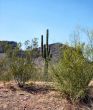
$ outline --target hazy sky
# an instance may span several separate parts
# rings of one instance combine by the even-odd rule
[[[63,43],[69,40],[69,36],[73,31],[77,25],[81,25],[82,27],[86,27],[93,28],[93,0],[0,0],[0,40],[12,40],[24,42],[24,41],[29,39],[30,41],[33,37],[37,37],[39,40],[40,42],[40,38],[41,34],[43,34],[45,35],[47,27],[49,29],[50,33],[50,43],[57,42],[63,42]]]

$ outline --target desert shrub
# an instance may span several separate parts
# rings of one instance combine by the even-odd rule
[[[13,49],[9,48],[11,49],[8,49],[12,51],[7,51],[7,56],[9,64],[9,66],[10,70],[9,70],[12,75],[13,75],[13,79],[20,85],[25,85],[25,82],[29,80],[33,77],[33,73],[34,75],[36,71],[35,63],[34,65],[33,59],[31,55],[32,55],[32,45],[28,43],[30,42],[28,41],[27,40],[25,45],[26,47],[24,51],[22,51],[21,46],[22,48],[22,44],[20,43],[18,43],[16,47]]]
[[[4,58],[1,58],[0,61],[0,80],[4,82],[9,81],[13,78],[11,72],[10,74],[10,70],[8,60],[5,56]]]
[[[57,84],[58,89],[64,94],[62,95],[67,97],[65,98],[69,98],[72,102],[75,101],[80,98],[84,97],[86,94],[86,90],[88,89],[88,85],[90,81],[93,77],[93,64],[92,64],[85,59],[82,54],[81,49],[78,45],[74,50],[74,48],[70,48],[66,47],[64,50],[64,55],[63,53],[58,64],[53,66],[52,67],[52,71],[55,81]]]
[[[30,59],[28,60],[25,58],[17,58],[12,62],[11,67],[11,73],[13,74],[15,81],[18,81],[16,82],[20,85],[24,85],[26,81],[29,81],[27,80],[31,79],[33,73],[34,74],[36,70],[33,63]]]
[[[8,71],[6,71],[1,75],[0,80],[4,82],[4,83],[9,81],[13,79],[13,75]]]
[[[38,75],[37,76],[37,71],[35,70],[37,70],[32,57],[32,53],[33,55],[37,54],[33,51],[34,48],[34,50],[36,49],[38,45],[36,44],[38,43],[37,40],[38,39],[34,40],[33,40],[32,44],[30,41],[26,41],[24,46],[25,48],[24,52],[22,49],[22,45],[21,43],[17,43],[16,47],[14,48],[11,47],[11,45],[6,44],[5,47],[6,50],[5,51],[6,57],[4,59],[0,60],[0,80],[5,80],[7,81],[11,79],[11,78],[15,80],[18,84],[23,85],[25,84],[25,82],[31,79],[36,79]]]
[[[4,73],[2,72],[4,72],[6,68],[5,67],[5,63],[4,59],[0,59],[0,75]]]

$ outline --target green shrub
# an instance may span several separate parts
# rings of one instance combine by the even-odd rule
[[[5,56],[4,58],[1,58],[0,61],[0,80],[4,82],[7,81],[9,81],[13,78],[11,72],[10,74],[10,70],[8,60]]]
[[[32,61],[31,62],[30,58],[28,62],[27,58],[17,58],[12,62],[11,67],[11,73],[13,74],[14,78],[17,82],[19,85],[25,85],[25,82],[29,80],[30,78],[31,80],[32,74],[34,74],[36,70],[36,69]]]
[[[93,76],[93,64],[92,64],[85,59],[82,54],[80,47],[77,46],[76,49],[72,48],[70,48],[66,47],[64,50],[64,55],[63,53],[58,64],[53,66],[52,67],[52,71],[54,75],[55,82],[57,82],[57,86],[64,95],[65,96],[71,100],[72,102],[75,101],[80,98],[84,97],[86,93],[87,88],[88,90],[88,85]]]
[[[1,75],[0,80],[4,82],[7,82],[12,80],[13,79],[13,75],[9,72],[7,72],[9,71],[5,72]]]
[[[5,70],[5,63],[4,59],[0,59],[0,75],[2,75]]]
[[[9,54],[11,54],[11,57],[8,55],[10,51],[7,51],[7,55],[8,59],[10,59],[9,63],[10,61],[10,68],[9,66],[10,70],[10,73],[12,73],[14,80],[20,85],[25,85],[25,82],[29,80],[33,77],[33,75],[36,71],[37,70],[33,61],[32,57],[32,53],[34,54],[34,52],[32,52],[32,48],[32,44],[29,44],[30,41],[26,41],[25,43],[26,49],[25,47],[24,53],[21,49],[22,45],[23,44],[19,43],[18,44],[15,48],[11,50],[13,52]]]

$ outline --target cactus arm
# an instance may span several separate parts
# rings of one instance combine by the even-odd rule
[[[44,52],[43,57],[46,61],[46,56],[47,58],[46,53],[46,45],[44,43]]]
[[[42,58],[44,54],[43,43],[43,35],[41,35],[41,50]]]
[[[49,44],[48,43],[49,31],[47,28],[46,33],[46,57],[48,57],[48,48],[49,50],[48,46]]]

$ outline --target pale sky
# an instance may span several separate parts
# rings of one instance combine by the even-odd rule
[[[50,43],[59,42],[63,43],[69,40],[69,37],[77,25],[81,25],[82,27],[86,27],[93,28],[93,0],[0,0],[0,40],[8,40],[20,42],[24,42],[26,40],[30,40],[35,37],[37,37],[39,40],[39,44],[40,42],[41,34],[44,34],[45,36],[46,30],[48,28],[50,33],[49,40]]]

